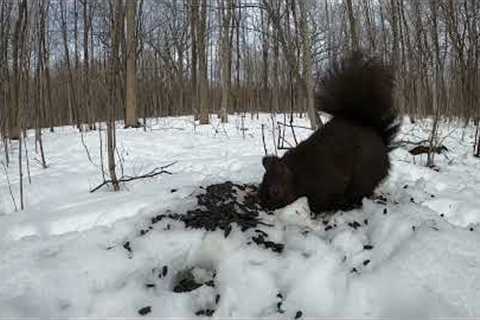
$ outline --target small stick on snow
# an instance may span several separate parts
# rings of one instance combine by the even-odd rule
[[[132,176],[127,176],[123,177],[118,180],[119,183],[124,182],[128,182],[141,179],[147,178],[151,178],[161,174],[166,174],[171,175],[172,173],[166,170],[165,169],[177,163],[177,161],[173,162],[160,168],[156,168],[145,174],[144,175],[136,176],[130,177]],[[112,183],[112,180],[106,180],[101,183],[101,184],[94,188],[90,190],[90,194],[98,190],[104,186]]]
[[[19,211],[18,210],[12,188],[11,183],[9,178],[6,164],[2,161],[0,161],[0,163],[2,166],[4,170],[7,182],[7,184],[12,201],[14,206],[15,212]]]
[[[265,155],[269,154],[268,153],[265,140],[265,134],[264,130],[265,128],[265,124],[262,124],[261,127],[262,135],[262,139]]]

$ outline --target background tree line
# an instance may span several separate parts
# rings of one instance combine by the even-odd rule
[[[208,113],[219,113],[225,122],[230,112],[272,112],[293,111],[309,113],[313,127],[318,125],[313,109],[314,80],[324,67],[348,50],[361,48],[393,65],[397,71],[397,98],[399,109],[413,116],[436,115],[460,116],[466,120],[478,117],[479,83],[479,22],[480,2],[473,0],[436,0],[418,1],[396,0],[304,0],[114,0],[106,1],[84,0],[0,0],[0,111],[2,136],[17,137],[21,129],[69,124],[94,128],[96,122],[109,118],[126,119],[129,126],[137,125],[137,118],[169,115],[194,114],[204,123],[208,122]]]

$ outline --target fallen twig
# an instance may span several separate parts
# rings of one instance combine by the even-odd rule
[[[277,125],[281,125],[287,127],[299,128],[304,129],[311,131],[312,131],[312,128],[307,127],[298,125],[294,125],[293,123],[289,124],[283,123],[285,122],[277,121]]]
[[[118,181],[119,183],[126,182],[147,178],[151,178],[161,174],[166,174],[171,175],[172,173],[166,170],[165,169],[177,163],[177,161],[175,161],[167,165],[157,168],[154,169],[147,173],[143,175],[137,176],[127,176],[121,177]],[[101,183],[101,184],[90,190],[90,194],[98,190],[104,186],[112,183],[112,180],[106,180]]]

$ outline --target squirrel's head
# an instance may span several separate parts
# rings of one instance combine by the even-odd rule
[[[262,206],[268,209],[277,209],[285,206],[296,200],[296,194],[294,188],[294,181],[292,172],[285,163],[275,156],[267,156],[263,158],[262,163],[266,171],[259,189],[258,195]]]

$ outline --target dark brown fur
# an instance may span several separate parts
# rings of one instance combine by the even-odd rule
[[[293,149],[289,150],[282,158],[267,156],[262,160],[266,171],[258,194],[264,207],[274,209],[282,207],[303,196],[307,197],[313,212],[347,209],[360,205],[363,197],[371,195],[380,182],[387,176],[390,166],[388,153],[392,148],[392,142],[399,128],[392,98],[393,77],[389,69],[373,59],[368,59],[357,52],[339,64],[334,66],[321,81],[321,89],[317,101],[319,108],[327,111],[335,117],[323,127]]]

